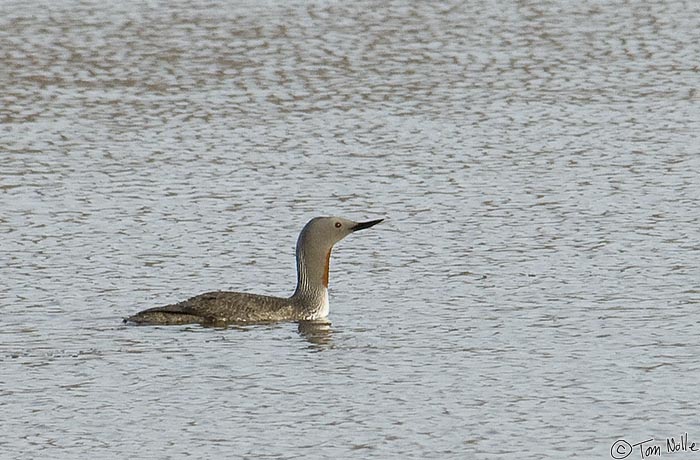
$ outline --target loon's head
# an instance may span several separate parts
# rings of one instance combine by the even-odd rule
[[[365,222],[356,222],[340,217],[317,217],[312,219],[306,224],[301,233],[298,242],[307,245],[311,245],[316,248],[321,248],[329,251],[335,244],[350,234],[363,229],[369,228],[383,221],[383,219],[379,219]]]
[[[329,273],[331,252],[333,245],[350,234],[373,226],[383,221],[383,219],[364,222],[357,222],[339,217],[317,217],[310,220],[302,230],[299,236],[296,249],[299,280],[297,291],[301,289],[303,282],[308,280],[318,283],[325,288],[328,288]]]

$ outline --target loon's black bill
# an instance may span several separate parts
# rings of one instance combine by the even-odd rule
[[[383,221],[385,219],[380,219],[376,220],[365,222],[358,223],[354,226],[352,227],[352,231],[356,231],[368,228],[373,226]]]

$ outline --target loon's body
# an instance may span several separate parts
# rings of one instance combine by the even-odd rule
[[[124,320],[135,324],[148,325],[175,325],[197,323],[208,325],[314,320],[325,318],[329,312],[328,285],[330,257],[333,245],[354,231],[368,228],[382,221],[383,219],[360,223],[337,217],[317,217],[308,222],[299,235],[296,249],[297,271],[297,286],[295,291],[290,297],[286,298],[238,292],[219,291],[204,293],[178,303],[144,310]]]

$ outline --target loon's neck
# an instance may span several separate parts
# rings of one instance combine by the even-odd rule
[[[311,319],[316,319],[326,317],[329,312],[328,281],[331,249],[325,251],[314,248],[304,248],[304,244],[298,244],[296,252],[297,272],[297,284],[295,292],[291,297],[292,301],[306,309],[310,310]]]

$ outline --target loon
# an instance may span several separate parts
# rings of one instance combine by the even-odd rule
[[[218,291],[204,293],[174,304],[144,310],[124,319],[124,322],[139,325],[176,325],[191,324],[214,325],[263,323],[287,321],[311,321],[326,318],[329,313],[329,304],[328,291],[330,258],[333,245],[352,233],[369,228],[384,220],[380,219],[364,222],[356,222],[339,217],[315,217],[304,226],[298,238],[296,248],[297,282],[296,289],[292,295],[286,298],[240,292]]]

